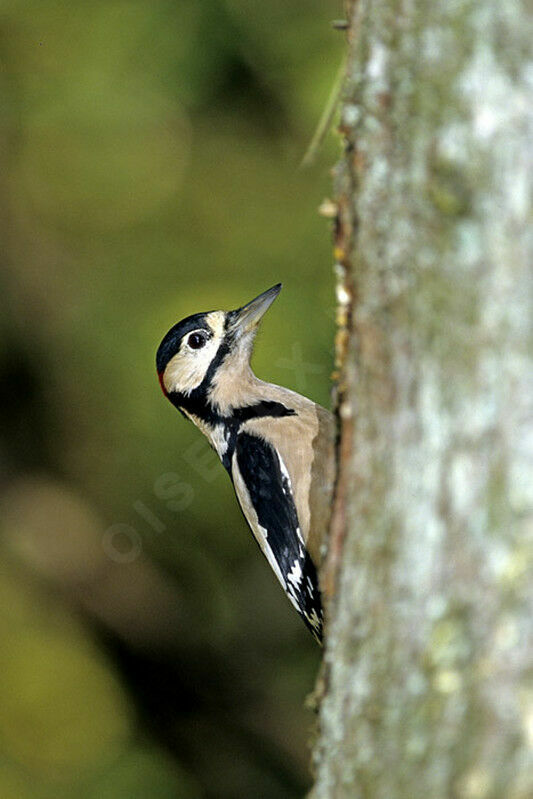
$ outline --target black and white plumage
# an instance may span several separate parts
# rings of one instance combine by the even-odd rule
[[[166,334],[159,347],[156,360],[161,388],[170,401],[206,435],[231,477],[240,506],[256,540],[291,602],[319,642],[322,637],[322,606],[317,570],[329,521],[334,470],[333,446],[334,428],[332,414],[308,399],[288,389],[258,380],[249,364],[259,321],[282,289],[279,283],[240,309],[196,314],[181,321]]]

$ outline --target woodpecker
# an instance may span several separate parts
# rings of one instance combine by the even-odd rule
[[[253,372],[250,363],[254,341],[261,319],[281,291],[281,284],[277,284],[237,310],[197,313],[175,324],[164,337],[157,351],[156,363],[161,389],[171,403],[205,435],[228,472],[244,516],[257,542],[289,599],[319,643],[322,639],[323,615],[318,575],[322,546],[329,523],[334,475],[334,421],[331,413],[307,398],[289,389],[262,381]]]

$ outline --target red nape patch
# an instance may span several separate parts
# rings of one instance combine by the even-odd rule
[[[168,393],[164,385],[163,378],[163,373],[158,373],[158,377],[161,388],[165,397],[167,397]]]

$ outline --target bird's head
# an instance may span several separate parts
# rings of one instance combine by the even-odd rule
[[[164,393],[171,399],[179,400],[193,395],[207,397],[223,375],[226,382],[237,381],[249,371],[254,338],[260,321],[281,290],[281,284],[277,284],[237,310],[229,311],[215,311],[195,314],[184,319],[172,327],[164,337],[157,351],[156,364],[160,383]]]

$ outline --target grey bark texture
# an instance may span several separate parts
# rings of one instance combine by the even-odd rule
[[[533,795],[533,255],[532,209],[533,78],[531,9],[519,0],[361,0],[347,3],[349,55],[341,109],[341,130],[346,145],[335,174],[336,236],[340,329],[338,338],[340,447],[338,485],[324,585],[330,597],[319,733],[314,755],[316,781],[312,799],[531,799]]]

